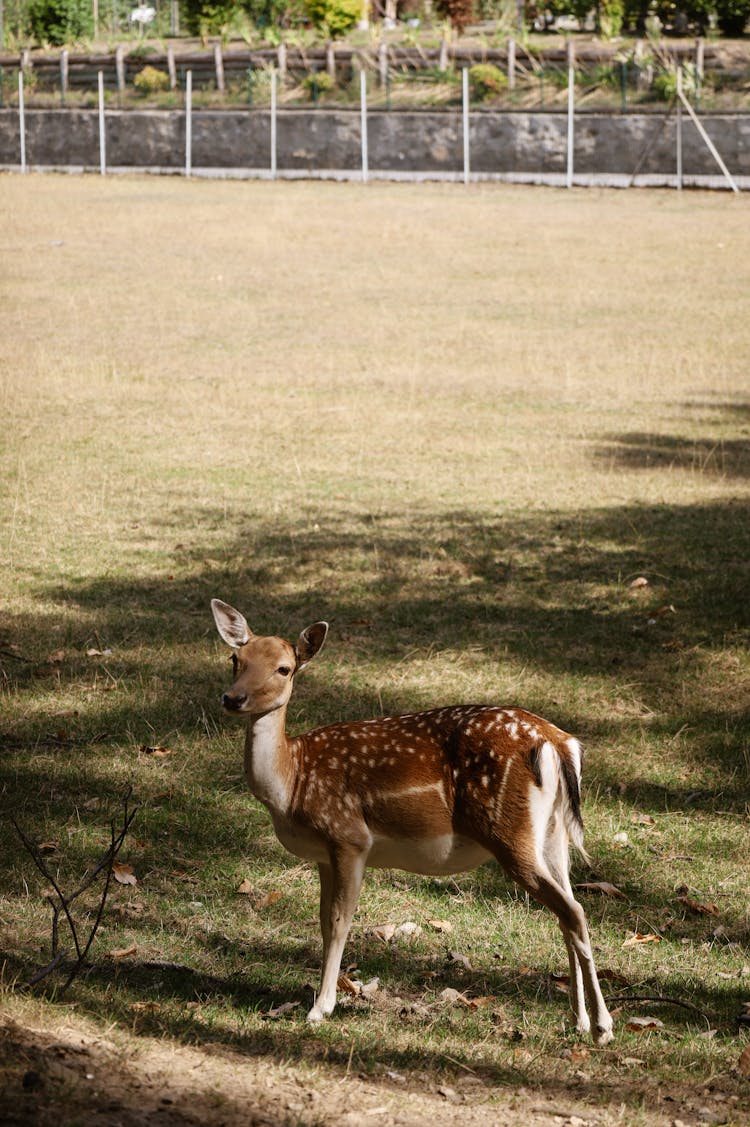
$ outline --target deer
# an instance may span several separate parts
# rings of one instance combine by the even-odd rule
[[[277,636],[255,635],[240,612],[217,598],[210,603],[219,635],[232,651],[234,682],[220,700],[225,713],[247,721],[243,770],[251,793],[268,809],[278,841],[296,857],[316,863],[320,881],[320,925],[324,949],[320,987],[306,1020],[316,1024],[333,1012],[344,949],[367,867],[397,869],[423,875],[444,876],[469,871],[494,858],[518,886],[557,917],[567,951],[570,971],[570,1001],[577,1032],[601,1046],[611,1041],[613,1023],[599,985],[585,913],[573,894],[569,872],[570,844],[584,854],[580,788],[582,756],[579,740],[523,708],[463,704],[398,715],[330,724],[291,738],[286,734],[286,713],[296,678],[323,648],[329,624],[318,620],[302,630],[295,645]]]

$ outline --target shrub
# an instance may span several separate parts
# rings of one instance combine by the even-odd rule
[[[329,93],[334,90],[336,85],[335,81],[327,71],[308,73],[303,80],[302,85],[311,98],[316,96],[316,91],[318,95]]]
[[[472,66],[469,70],[469,77],[471,85],[476,97],[481,100],[497,96],[505,90],[508,81],[506,75],[496,65],[485,63]]]
[[[363,9],[362,0],[305,0],[305,6],[312,23],[325,34],[331,37],[336,38],[343,35],[353,27],[361,17]]]
[[[151,66],[146,66],[135,75],[133,82],[135,87],[141,94],[150,94],[164,91],[169,89],[170,81],[168,74]]]
[[[28,17],[33,35],[40,42],[45,41],[55,45],[60,45],[73,42],[82,38],[91,37],[94,31],[93,10],[90,0],[31,0],[28,10]]]

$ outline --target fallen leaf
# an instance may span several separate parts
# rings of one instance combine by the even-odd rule
[[[656,820],[653,816],[645,814],[633,814],[631,817],[631,823],[638,825],[656,825]]]
[[[48,664],[58,664],[64,661],[66,655],[64,649],[60,649],[53,652],[48,656],[47,661]]]
[[[687,896],[679,896],[677,900],[690,910],[700,914],[705,914],[713,916],[720,916],[720,910],[715,904],[699,902]]]
[[[112,874],[117,882],[124,885],[137,885],[137,879],[130,864],[121,862],[115,862],[112,867]]]
[[[432,919],[428,921],[428,925],[438,932],[449,933],[453,931],[453,925],[448,921],[437,919]]]
[[[360,988],[359,992],[361,996],[368,997],[374,995],[380,988],[380,981],[377,976],[366,983],[359,983]]]
[[[750,1044],[743,1051],[739,1058],[738,1067],[740,1072],[743,1077],[750,1078]]]
[[[101,656],[111,656],[113,652],[111,649],[100,650],[95,648],[90,648],[86,650],[86,655],[90,657]]]
[[[646,1062],[640,1058],[627,1056],[620,1059],[620,1063],[628,1067],[642,1067]]]
[[[161,745],[149,746],[151,745],[141,745],[139,749],[141,753],[153,756],[155,758],[164,758],[170,755],[174,754],[173,750]]]
[[[396,931],[395,925],[389,924],[383,924],[370,929],[370,934],[385,944],[388,944],[394,936]]]
[[[642,1016],[636,1016],[629,1019],[624,1028],[629,1031],[640,1033],[648,1030],[664,1028],[663,1022],[654,1017]]]
[[[128,1008],[136,1012],[158,1012],[161,1008],[161,1003],[154,1001],[140,1001],[138,1002],[130,1003]]]
[[[454,988],[446,987],[438,996],[439,1000],[445,1004],[456,1005],[460,1005],[468,1008],[470,1004],[469,1000],[466,995]]]
[[[69,709],[63,709],[56,711],[51,714],[53,718],[66,718],[75,717],[79,715],[78,709],[67,708]]]
[[[649,580],[643,576],[639,576],[631,581],[629,585],[629,590],[635,590],[641,588],[647,587],[649,584]]]
[[[42,855],[48,855],[58,850],[60,844],[56,841],[48,841],[37,844],[37,851]]]
[[[422,934],[422,926],[410,921],[402,924],[395,928],[395,937],[402,937],[412,939],[416,938]]]
[[[360,992],[361,984],[353,981],[344,974],[340,974],[337,981],[337,988],[354,997],[359,996]]]
[[[242,895],[251,895],[254,893],[254,889],[250,881],[245,877],[235,891]]]
[[[661,936],[651,933],[646,934],[634,933],[626,939],[622,945],[624,948],[651,942],[661,942]]]
[[[455,1101],[458,1097],[456,1091],[452,1088],[448,1086],[441,1086],[437,1088],[437,1093],[445,1099],[449,1101]]]
[[[496,1004],[498,998],[490,996],[479,996],[468,999],[468,1007],[472,1010],[476,1011],[476,1010],[488,1008]]]
[[[623,848],[629,844],[628,834],[624,831],[620,831],[615,833],[612,840],[616,847]]]
[[[137,945],[134,943],[131,947],[114,950],[107,953],[107,957],[116,960],[122,959],[134,955],[137,951]]]
[[[593,881],[591,882],[584,882],[576,884],[576,889],[584,891],[595,892],[616,898],[627,899],[624,893],[611,883],[606,881]]]
[[[456,951],[450,951],[447,959],[451,962],[457,963],[461,965],[467,970],[471,971],[473,968],[468,957]]]
[[[269,1010],[263,1017],[271,1019],[276,1019],[296,1009],[300,1004],[300,1002],[287,1002]]]
[[[283,893],[280,891],[270,891],[258,902],[257,907],[259,908],[263,908],[271,906],[275,904],[283,898]]]

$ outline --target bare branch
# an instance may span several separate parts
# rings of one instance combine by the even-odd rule
[[[60,966],[67,954],[66,949],[59,949],[59,918],[62,910],[68,922],[77,956],[59,993],[64,993],[81,970],[99,928],[111,885],[114,860],[122,846],[137,811],[137,807],[129,811],[129,801],[133,790],[129,787],[123,799],[122,823],[118,831],[113,817],[110,822],[110,846],[95,864],[82,883],[74,892],[66,896],[42,859],[38,851],[12,815],[10,819],[24,846],[39,870],[53,888],[60,904],[52,902],[52,960],[48,965],[36,972],[21,988],[30,988]],[[82,949],[77,931],[69,906],[85,891],[90,888],[102,871],[107,871],[97,913],[86,942]]]

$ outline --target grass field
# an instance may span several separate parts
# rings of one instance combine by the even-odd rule
[[[6,1123],[276,1123],[661,1123],[750,1122],[749,1040],[736,1021],[749,997],[750,605],[750,227],[747,200],[725,194],[568,192],[490,187],[286,184],[0,177],[1,448],[0,795],[2,1001],[0,1109]],[[494,865],[448,881],[373,871],[366,882],[344,961],[381,985],[369,1001],[347,999],[321,1029],[305,1026],[320,957],[315,874],[285,853],[241,781],[241,730],[218,710],[232,671],[209,614],[212,595],[239,606],[257,631],[293,638],[315,618],[333,624],[325,652],[301,678],[291,707],[292,728],[464,700],[522,704],[578,734],[586,745],[584,809],[592,868],[576,861],[575,881],[611,881],[625,898],[581,892],[616,1021],[616,1039],[603,1051],[577,1041],[568,1021],[565,950],[552,918],[517,892]],[[109,841],[108,821],[129,784],[140,810],[122,853],[138,882],[111,890],[89,972],[58,999],[55,974],[27,994],[13,988],[51,958],[47,889],[8,820],[14,813],[64,887],[72,890]],[[415,921],[423,933],[383,945],[373,928]],[[74,909],[82,927],[99,902],[94,889]],[[449,986],[480,1003],[449,1005],[440,995]],[[640,1032],[627,1026],[646,1016],[663,1024]],[[266,1015],[285,1001],[302,1004],[274,1019]]]

